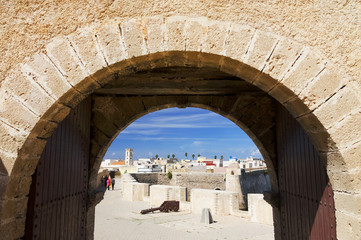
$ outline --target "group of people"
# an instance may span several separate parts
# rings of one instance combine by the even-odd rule
[[[115,178],[111,178],[111,176],[106,175],[104,176],[103,176],[102,180],[104,184],[105,188],[106,187],[109,191],[111,186],[112,190],[114,190],[115,182]]]

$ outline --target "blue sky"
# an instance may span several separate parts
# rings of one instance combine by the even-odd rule
[[[211,111],[195,108],[188,108],[182,109],[174,108],[170,108],[145,115],[132,123],[123,131],[118,135],[109,148],[104,158],[117,159],[124,159],[125,151],[126,148],[132,148],[134,152],[134,159],[142,158],[153,157],[157,154],[161,157],[166,157],[175,153],[176,158],[181,159],[185,157],[185,152],[189,153],[187,158],[191,158],[192,154],[205,156],[210,158],[214,158],[215,154],[219,159],[222,154],[225,160],[231,157],[245,158],[250,156],[261,157],[257,148],[248,135],[231,121]]]

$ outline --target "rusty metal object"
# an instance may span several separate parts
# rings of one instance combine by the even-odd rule
[[[176,212],[179,210],[179,201],[164,201],[161,205],[160,207],[147,209],[141,211],[141,214],[145,214],[151,212],[153,212],[159,210],[162,212],[167,212],[171,211]]]

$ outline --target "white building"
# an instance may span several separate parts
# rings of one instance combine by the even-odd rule
[[[140,173],[147,173],[158,172],[162,172],[162,169],[159,165],[155,164],[147,164],[145,165],[138,165],[137,168],[137,172]]]
[[[106,159],[101,162],[101,167],[104,167],[102,168],[109,166],[113,163],[117,162],[119,160],[110,159]]]
[[[243,159],[241,160],[239,164],[241,169],[259,168],[266,168],[266,164],[265,164],[264,160],[260,159],[261,158],[257,158],[249,157],[251,158]]]
[[[133,149],[126,149],[125,152],[125,161],[126,165],[133,165]]]

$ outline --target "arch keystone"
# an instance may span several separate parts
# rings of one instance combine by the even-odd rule
[[[148,53],[143,32],[145,30],[143,25],[142,27],[141,20],[131,19],[120,23],[119,28],[120,28],[120,32],[125,48],[126,53],[127,51],[127,57],[130,58],[136,57],[144,55]]]
[[[153,53],[162,52],[166,49],[165,42],[165,21],[164,17],[158,16],[160,17],[156,17],[148,18],[144,19],[145,33],[145,37],[149,53]]]

